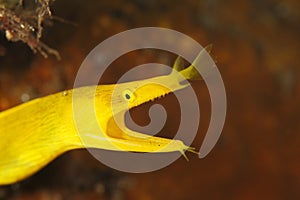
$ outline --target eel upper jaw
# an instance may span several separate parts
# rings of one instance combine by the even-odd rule
[[[137,100],[137,101],[125,106],[124,105],[120,106],[116,106],[112,111],[111,117],[108,119],[106,129],[106,133],[108,137],[117,138],[125,138],[130,139],[130,137],[146,138],[150,136],[149,135],[141,133],[137,133],[131,130],[126,126],[125,119],[125,113],[128,111],[132,108],[140,105],[150,101],[154,101],[156,99],[163,97],[167,94],[173,91],[181,89],[186,87],[190,84],[188,83],[184,83],[182,84],[178,82],[168,87],[162,86],[155,84],[146,84],[142,86],[136,90]],[[156,91],[155,95],[150,95],[148,94],[150,93],[145,91],[150,91],[152,90]],[[140,95],[142,94],[147,94],[145,95]]]

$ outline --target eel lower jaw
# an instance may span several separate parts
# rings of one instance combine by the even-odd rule
[[[125,111],[122,111],[117,114],[109,119],[107,132],[107,136],[114,139],[125,141],[128,145],[132,145],[136,152],[147,152],[151,153],[160,152],[173,152],[178,151],[184,156],[187,161],[188,159],[186,155],[185,156],[185,151],[191,152],[197,154],[198,154],[193,147],[186,146],[182,141],[178,140],[171,139],[158,137],[145,134],[134,131],[129,129],[124,123]],[[135,149],[135,144],[140,144],[146,148],[139,148]]]

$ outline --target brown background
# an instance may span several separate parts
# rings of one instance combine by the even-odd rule
[[[84,58],[97,44],[116,33],[136,27],[152,26],[167,27],[189,35],[204,46],[211,43],[214,45],[212,54],[222,75],[226,89],[228,101],[228,109],[225,127],[219,141],[211,153],[203,159],[198,159],[194,154],[188,154],[189,162],[182,158],[162,170],[143,174],[129,174],[116,171],[101,164],[84,150],[69,152],[57,159],[37,174],[17,184],[0,188],[0,199],[22,200],[27,199],[201,199],[300,199],[300,161],[299,156],[300,134],[300,92],[299,67],[300,3],[296,0],[252,0],[225,0],[189,0],[185,1],[173,0],[162,1],[156,0],[149,1],[137,0],[84,1],[58,0],[52,5],[53,14],[77,24],[76,26],[59,22],[45,28],[43,39],[49,45],[59,50],[63,59],[59,61],[52,57],[45,59],[38,54],[34,55],[25,44],[7,42],[1,33],[0,53],[0,110],[4,110],[22,102],[22,96],[29,95],[30,99],[71,88],[77,71]],[[156,61],[171,65],[175,57],[165,52],[149,51],[130,53],[113,63],[103,82],[114,83],[127,70],[139,64]],[[210,112],[210,100],[204,82],[193,82],[192,84],[199,97],[201,109],[201,120],[198,135],[192,146],[200,146],[209,122]],[[176,132],[180,117],[177,109],[171,109],[177,105],[174,95],[156,101],[166,107],[170,117],[160,135],[166,137],[171,137]],[[147,114],[150,103],[133,110],[132,114],[140,125],[147,124],[149,120]]]

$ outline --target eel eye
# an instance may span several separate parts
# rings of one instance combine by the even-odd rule
[[[124,92],[123,90],[122,97],[127,101],[132,102],[135,98],[134,94],[129,90],[125,90]]]

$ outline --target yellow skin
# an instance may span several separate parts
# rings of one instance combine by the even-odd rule
[[[196,80],[201,78],[193,66],[195,62],[199,62],[202,50],[199,55],[191,66],[185,69],[181,69],[180,63],[182,59],[177,59],[174,65],[174,71],[169,75],[156,77],[148,79],[118,84],[91,86],[79,88],[58,93],[41,98],[36,99],[7,110],[0,113],[0,185],[11,184],[26,178],[39,170],[61,154],[72,149],[87,148],[96,148],[120,151],[145,152],[165,152],[180,151],[184,156],[184,151],[188,150],[193,152],[192,148],[187,146],[181,141],[146,135],[141,133],[135,132],[127,128],[124,122],[124,115],[129,109],[169,93],[189,86],[189,83],[181,83],[184,79]],[[82,109],[74,111],[79,113],[79,120],[87,134],[82,134],[74,120],[73,95],[75,91],[80,97],[79,102]],[[94,100],[96,119],[97,124],[89,117],[85,116],[85,106],[92,100]]]

